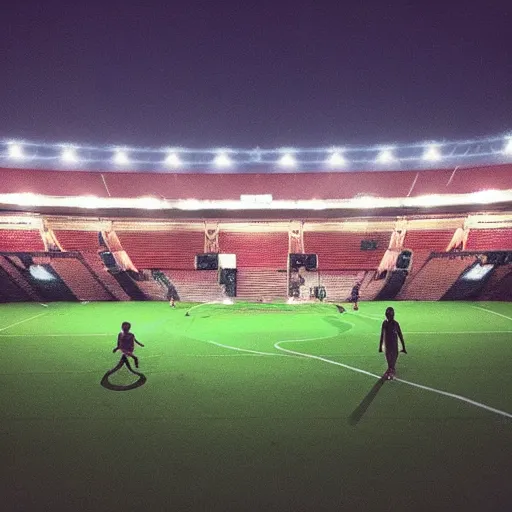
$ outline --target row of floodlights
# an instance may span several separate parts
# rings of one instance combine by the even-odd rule
[[[342,168],[348,164],[348,161],[344,154],[343,150],[334,150],[329,153],[325,162],[330,168]],[[77,149],[71,146],[67,146],[62,148],[60,157],[63,163],[70,164],[76,164],[80,162],[79,154]],[[216,168],[227,168],[232,167],[235,163],[227,151],[219,151],[214,157],[212,163]],[[378,164],[387,165],[398,161],[399,160],[395,155],[392,148],[382,148],[374,161]],[[121,167],[130,165],[131,161],[128,151],[124,149],[114,149],[112,156],[112,162],[116,165]],[[426,161],[434,162],[442,159],[442,154],[439,146],[433,144],[426,147],[421,158]],[[178,169],[184,165],[184,163],[180,156],[179,152],[171,151],[165,157],[163,162],[165,166],[171,169]],[[24,160],[26,157],[23,147],[20,143],[12,142],[8,144],[8,150],[7,154],[10,159],[17,160]],[[292,169],[298,165],[294,152],[283,152],[277,162],[280,167]],[[507,138],[503,148],[503,153],[507,155],[512,155],[512,138]]]

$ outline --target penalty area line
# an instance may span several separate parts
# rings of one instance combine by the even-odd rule
[[[407,385],[425,390],[462,401],[469,404],[508,418],[512,418],[512,414],[492,407],[482,403],[472,400],[466,397],[434,388],[398,378],[393,380]],[[308,358],[315,359],[331,364],[343,367],[352,371],[380,379],[383,377],[373,373],[335,361],[323,357],[291,350],[280,347],[280,343],[287,343],[303,341],[312,341],[315,339],[304,339],[300,340],[285,340],[275,343],[274,346],[277,349],[296,356],[300,356]]]
[[[488,313],[496,315],[509,320],[512,320],[512,317],[510,317],[500,313],[494,311],[483,307],[477,306],[470,306],[472,307],[480,310],[485,311]]]
[[[34,319],[45,315],[49,313],[45,312],[44,312],[25,319],[11,324],[2,328],[0,328],[0,332],[3,331],[4,331],[12,327],[16,326]]]

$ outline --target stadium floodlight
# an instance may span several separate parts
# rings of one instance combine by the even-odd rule
[[[393,152],[391,148],[386,148],[388,149],[382,149],[378,155],[376,159],[376,162],[382,164],[387,164],[391,163],[395,161],[395,156],[394,158]]]
[[[173,152],[168,154],[165,160],[165,165],[173,169],[176,169],[182,166],[182,162],[177,153]]]
[[[285,153],[279,160],[279,166],[280,166],[284,168],[292,168],[296,167],[297,163],[296,159],[293,154],[289,153]]]
[[[503,148],[503,153],[508,155],[512,155],[512,137],[509,137],[506,142],[504,149]]]
[[[436,145],[430,145],[430,146],[426,148],[422,158],[427,161],[437,161],[441,159],[442,158],[441,153],[439,149]]]
[[[13,143],[9,143],[8,148],[8,154],[9,158],[17,160],[22,160],[20,159],[26,158],[25,157],[22,146],[20,144],[12,142]]]
[[[126,152],[122,150],[118,149],[115,153],[113,158],[114,162],[118,165],[127,165],[130,161],[128,156]]]
[[[337,168],[345,166],[347,162],[346,161],[345,157],[343,155],[340,151],[334,151],[329,157],[327,160],[328,165],[333,168]]]
[[[213,160],[214,164],[217,168],[227,168],[232,166],[233,165],[233,161],[232,160],[227,153],[223,152],[220,152],[215,156],[214,161]]]
[[[63,162],[68,163],[74,163],[78,162],[78,157],[77,153],[75,149],[71,147],[64,147],[62,151],[61,158]]]

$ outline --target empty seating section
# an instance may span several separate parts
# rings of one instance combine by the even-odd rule
[[[381,232],[305,232],[304,237],[305,253],[316,253],[318,256],[318,268],[321,270],[371,270],[377,268],[389,244],[391,233],[385,231]],[[375,240],[377,243],[377,250],[361,250],[361,240]]]
[[[167,300],[167,290],[155,280],[150,279],[146,281],[136,281],[136,284],[149,300]]]
[[[420,249],[427,249],[436,252],[442,252],[446,250],[451,240],[455,230],[453,228],[448,230],[407,230],[404,243],[404,248],[411,249],[414,251]]]
[[[165,274],[174,287],[181,301],[204,302],[222,300],[225,296],[221,287],[218,283],[218,272],[215,270],[210,271],[182,270],[167,270]]]
[[[272,194],[274,200],[323,199],[345,199],[360,195],[367,195],[385,197],[405,197],[411,188],[417,173],[408,171],[385,171],[372,173],[360,172],[345,173],[331,172],[307,172],[299,174],[287,173],[204,174],[190,173],[173,174],[157,173],[107,173],[103,175],[109,191],[113,197],[163,197],[173,200],[186,199],[239,200],[241,195],[250,194]]]
[[[409,284],[405,293],[400,298],[407,300],[427,300],[431,301],[440,300],[454,283],[462,272],[473,263],[474,257],[467,257],[463,259],[459,256],[455,256],[452,258],[432,258],[428,262],[416,275]]]
[[[96,251],[99,246],[99,237],[97,231],[60,230],[56,230],[54,233],[59,243],[64,251],[80,251],[85,252]]]
[[[80,196],[85,195],[89,196],[108,197],[108,193],[103,183],[101,173],[93,172],[57,171],[18,169],[0,169],[0,193],[30,193],[51,196]]]
[[[382,197],[404,197],[428,194],[467,193],[489,189],[512,190],[512,173],[510,164],[483,167],[417,171],[392,171],[339,173],[335,172],[271,173],[258,172],[241,174],[157,173],[112,173],[18,169],[0,169],[0,193],[31,193],[52,196],[87,196],[126,198],[151,196],[172,199],[209,199],[213,200],[239,199],[241,194],[272,194],[275,200],[319,199],[345,199],[360,195]]]
[[[473,229],[470,230],[466,249],[469,250],[512,250],[512,229]]]
[[[97,280],[93,274],[87,269],[79,259],[73,258],[51,258],[51,265],[77,299],[85,301],[107,301],[113,299],[112,295],[108,292],[101,282]]]
[[[9,275],[11,280],[15,282],[18,287],[22,289],[26,295],[30,297],[30,299],[36,301],[40,301],[41,297],[32,288],[22,274],[21,269],[24,267],[19,259],[13,256],[0,256],[0,267]]]
[[[83,252],[82,257],[86,263],[94,273],[101,281],[113,297],[117,300],[130,300],[130,298],[117,281],[108,271],[100,257],[96,252]]]
[[[320,283],[325,287],[327,296],[326,297],[326,301],[334,300],[345,301],[350,296],[353,286],[364,278],[365,272],[334,271],[320,271]]]
[[[204,251],[204,233],[199,231],[186,231],[176,230],[174,231],[148,231],[144,232],[126,231],[116,231],[123,248],[131,259],[137,269],[175,269],[180,270],[195,269],[195,255]]]
[[[490,278],[486,283],[479,297],[480,300],[512,300],[512,264],[500,265],[494,269]]]
[[[44,251],[45,247],[39,231],[37,230],[0,230],[0,252],[21,252],[40,251]]]
[[[458,194],[475,192],[492,189],[505,190],[512,189],[512,164],[506,164],[489,167],[457,168],[453,175],[449,184],[440,193]]]
[[[220,232],[219,237],[220,253],[236,254],[237,260],[237,268],[252,268],[283,269],[287,269],[288,249],[288,233],[283,232],[279,233],[257,233],[235,232]]]
[[[278,272],[277,270],[261,269],[253,269],[243,268],[238,270],[237,275],[237,298],[247,300],[266,301],[278,298],[282,299],[287,296],[288,284],[286,272]]]

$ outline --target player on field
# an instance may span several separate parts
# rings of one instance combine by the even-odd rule
[[[359,296],[360,288],[360,284],[359,282],[352,288],[350,300],[353,304],[353,309],[357,311],[359,308],[358,309]]]
[[[137,343],[141,347],[145,346],[136,339],[134,334],[130,332],[131,324],[128,322],[122,322],[122,331],[118,335],[117,347],[113,350],[114,354],[117,350],[121,350],[124,356],[133,358],[136,368],[140,367],[138,366],[138,358],[133,355],[134,347],[134,343]]]
[[[386,320],[384,320],[382,324],[379,348],[379,352],[383,352],[383,343],[385,347],[385,353],[388,365],[388,369],[385,374],[386,379],[393,379],[395,372],[395,367],[398,356],[398,338],[400,339],[402,346],[401,352],[407,354],[403,337],[399,323],[394,318],[394,310],[392,307],[388,307],[385,312]]]

